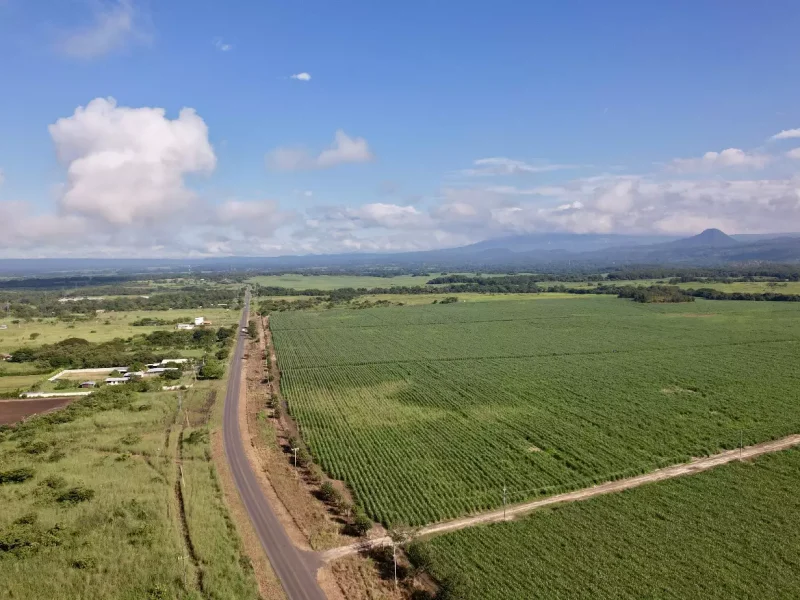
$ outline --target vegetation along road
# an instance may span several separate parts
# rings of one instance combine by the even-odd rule
[[[324,595],[316,580],[316,561],[310,554],[306,555],[294,546],[265,498],[245,453],[238,418],[242,361],[244,346],[244,337],[241,333],[241,329],[247,326],[249,310],[250,296],[248,291],[245,300],[245,304],[240,323],[240,331],[237,341],[228,383],[224,408],[223,427],[224,446],[234,481],[257,534],[274,570],[281,582],[289,600],[325,600]]]

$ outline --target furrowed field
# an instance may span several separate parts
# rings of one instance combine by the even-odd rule
[[[616,599],[621,598],[800,598],[799,568],[800,538],[800,450],[791,450],[758,458],[754,463],[734,463],[708,472],[534,513],[523,520],[469,529],[416,543],[410,553],[448,588],[453,597],[469,600],[556,598]]]
[[[800,373],[800,306],[791,303],[699,302],[676,305],[639,304],[610,297],[496,302],[275,314],[271,318],[284,393],[315,456],[329,473],[346,481],[370,515],[386,523],[420,524],[498,506],[506,484],[510,503],[634,474],[701,455],[800,431],[800,403],[796,402]]]

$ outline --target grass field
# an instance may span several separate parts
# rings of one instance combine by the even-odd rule
[[[12,375],[0,377],[0,398],[4,394],[20,389],[26,390],[30,388],[31,385],[46,380],[48,376],[46,373],[42,375]]]
[[[677,286],[684,289],[690,289],[710,288],[729,293],[735,292],[750,293],[764,293],[769,292],[789,294],[800,294],[800,282],[785,282],[772,285],[768,282],[736,282],[732,283],[698,282],[679,283]],[[647,280],[629,280],[611,281],[605,282],[617,285],[635,285],[646,286],[657,285],[659,281],[667,280],[645,279]],[[574,283],[563,283],[567,287],[584,288],[588,287],[588,282],[578,282]],[[543,282],[542,286],[555,285],[559,282]]]
[[[330,290],[341,288],[386,288],[394,286],[420,286],[439,274],[433,273],[428,276],[417,276],[403,275],[389,278],[365,276],[327,275],[310,275],[292,274],[255,276],[246,281],[266,286],[290,288],[301,290],[311,289]]]
[[[253,572],[241,552],[236,534],[228,519],[210,457],[206,415],[219,385],[208,382],[184,394],[181,412],[176,393],[134,394],[132,399],[102,400],[102,406],[93,408],[79,401],[54,416],[50,424],[35,425],[35,419],[19,430],[0,434],[0,472],[29,467],[34,475],[22,483],[0,482],[0,596],[24,599],[55,598],[106,598],[110,599],[157,598],[258,598]],[[76,408],[74,420],[58,423],[59,415],[68,414]]]
[[[189,310],[161,311],[134,311],[108,312],[100,314],[93,321],[69,323],[50,319],[40,322],[36,321],[28,323],[23,322],[18,325],[10,324],[7,330],[0,330],[0,352],[10,352],[21,347],[54,343],[69,337],[78,337],[93,342],[107,341],[116,338],[126,338],[139,334],[146,334],[157,330],[174,329],[174,325],[153,327],[134,327],[129,324],[141,318],[156,318],[166,320],[181,318],[192,319],[196,316],[202,316],[211,321],[215,327],[232,325],[238,322],[239,311],[220,309],[201,309],[194,311]],[[40,334],[33,341],[29,337],[35,333]]]
[[[791,450],[758,458],[754,463],[736,463],[701,474],[649,485],[629,491],[535,513],[524,520],[468,529],[420,543],[417,548],[432,574],[452,587],[453,597],[469,600],[560,598],[612,599],[625,598],[702,598],[706,599],[755,598],[800,598],[800,579],[797,575],[800,552],[800,521],[796,518],[800,505],[800,450]]]
[[[800,431],[800,405],[796,402],[800,363],[800,307],[791,303],[698,302],[674,305],[640,304],[603,296],[582,299],[549,299],[314,312],[280,313],[271,318],[285,395],[315,456],[330,474],[346,481],[369,514],[384,522],[425,523],[501,505],[503,485],[507,485],[509,503],[637,473],[730,447]]]

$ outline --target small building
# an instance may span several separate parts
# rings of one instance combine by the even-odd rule
[[[175,327],[179,330],[191,330],[195,328],[195,324],[183,323],[178,323]]]
[[[183,364],[188,363],[190,359],[183,358],[180,358],[176,359],[163,359],[160,364],[161,365],[165,365],[170,363]]]
[[[8,326],[5,324],[0,324],[0,330],[4,330],[8,329]]]
[[[79,387],[82,388],[92,388],[96,387],[96,382],[94,381],[87,381],[80,383]]]
[[[105,379],[105,384],[114,386],[115,385],[119,385],[127,383],[130,380],[126,377],[122,378],[123,377],[117,378],[110,377]]]
[[[197,326],[201,326],[205,324],[205,318],[201,316],[199,317],[195,317],[194,321],[194,325]]]

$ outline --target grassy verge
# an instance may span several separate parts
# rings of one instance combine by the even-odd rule
[[[0,431],[0,506],[0,596],[18,599],[59,598],[150,599],[173,598],[256,598],[253,573],[239,553],[236,535],[227,524],[221,496],[209,461],[208,438],[198,434],[191,445],[182,483],[178,463],[187,444],[180,444],[181,421],[177,393],[137,394],[121,387],[105,389],[62,410]],[[177,487],[184,485],[183,510]],[[185,513],[189,531],[182,521]]]

